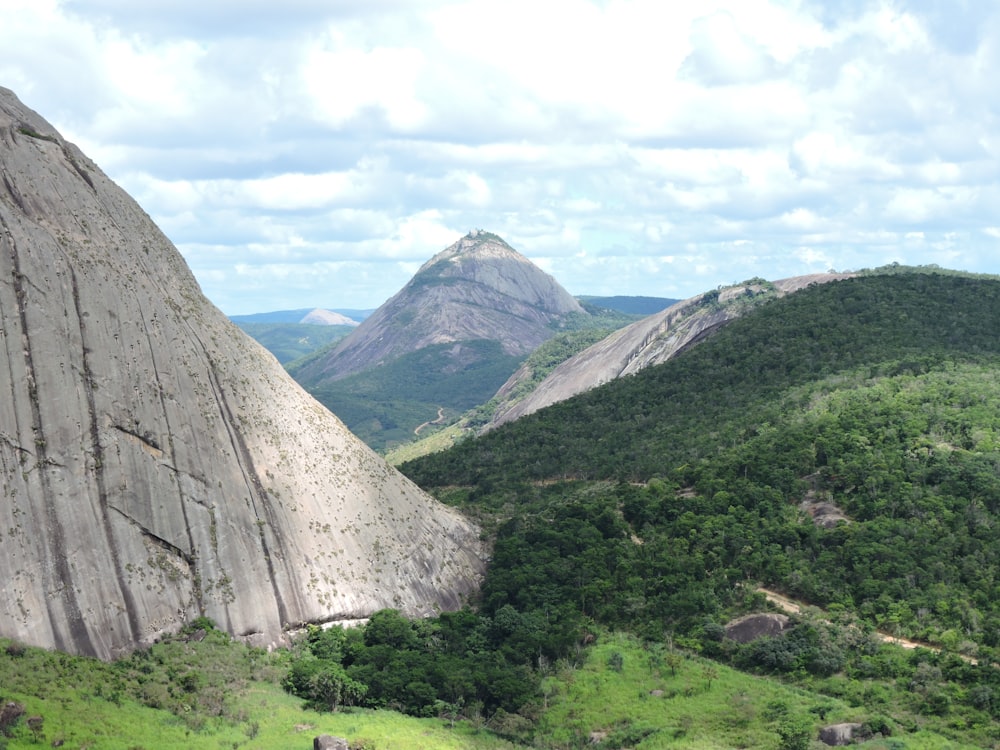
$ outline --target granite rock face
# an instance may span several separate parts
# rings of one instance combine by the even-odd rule
[[[312,387],[387,363],[405,354],[436,344],[485,339],[499,341],[506,353],[516,355],[527,354],[553,335],[560,319],[572,313],[584,314],[584,310],[577,300],[548,275],[494,234],[474,230],[424,264],[406,285],[323,358],[296,372],[297,380]]]
[[[180,254],[132,199],[9,90],[0,88],[0,597],[0,634],[30,644],[107,658],[129,651],[204,614],[235,635],[260,645],[281,644],[286,628],[308,622],[362,618],[381,608],[395,607],[413,616],[458,606],[478,585],[484,562],[477,529],[390,468],[292,380],[275,360],[205,299]]]
[[[501,403],[487,429],[491,429],[618,378],[635,373],[647,367],[665,362],[768,299],[792,293],[810,285],[849,278],[851,274],[826,273],[802,276],[771,282],[753,280],[690,298],[617,331],[559,365],[533,390],[521,400],[503,402],[505,397],[517,390],[518,383],[532,375],[523,369],[516,372],[497,394]]]

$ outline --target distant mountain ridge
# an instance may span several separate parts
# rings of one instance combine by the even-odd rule
[[[360,322],[337,312],[316,308],[303,317],[299,322],[303,324],[338,326],[346,325],[349,326],[358,326]]]
[[[307,317],[317,310],[322,310],[342,316],[358,324],[371,314],[372,310],[318,308],[301,308],[303,309],[273,311],[229,316],[231,320],[239,325],[246,323],[301,323]]]
[[[638,315],[651,315],[659,312],[681,301],[677,299],[645,296],[620,295],[606,296],[577,295],[578,300],[583,303],[616,310],[629,314]]]

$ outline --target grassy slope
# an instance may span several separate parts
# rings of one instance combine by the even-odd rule
[[[238,644],[154,646],[153,653],[168,657],[147,674],[124,667],[32,649],[17,657],[0,654],[0,672],[3,676],[2,699],[23,702],[27,716],[40,715],[44,718],[43,738],[37,743],[22,722],[6,741],[9,748],[33,748],[61,741],[65,748],[173,750],[231,748],[266,750],[310,747],[314,736],[324,733],[348,738],[354,745],[383,750],[507,750],[527,746],[495,735],[490,728],[517,734],[519,729],[496,717],[491,725],[443,719],[416,719],[393,712],[353,709],[331,714],[303,710],[300,701],[286,694],[278,685],[285,661],[282,655],[267,655]],[[695,749],[747,747],[779,750],[782,722],[800,721],[813,737],[823,723],[870,720],[875,714],[871,709],[772,680],[745,674],[682,651],[671,669],[663,651],[654,654],[630,635],[602,634],[594,646],[581,653],[578,665],[555,664],[544,681],[545,707],[539,707],[538,731],[530,747],[547,748],[591,747],[684,748]],[[897,724],[891,741],[874,740],[865,747],[915,750],[975,747],[927,730],[903,731]],[[130,693],[142,689],[141,676],[150,684],[164,684],[183,699],[175,713],[142,705]],[[194,663],[205,678],[198,691],[187,692],[182,674]],[[226,680],[226,708],[216,716],[213,674]],[[594,733],[605,733],[602,743],[590,743]],[[825,710],[825,722],[815,712],[821,705]]]
[[[517,367],[522,359],[505,353],[497,341],[467,341],[459,347],[452,343],[433,345],[405,355],[384,365],[311,389],[312,395],[341,419],[353,433],[377,450],[383,451],[398,444],[413,441],[416,427],[438,418],[438,409],[443,408],[446,416],[453,417],[490,398]]]
[[[25,724],[25,717],[42,716],[44,745],[61,741],[64,748],[174,750],[215,750],[221,747],[266,750],[282,748],[311,748],[314,735],[327,734],[346,737],[355,742],[368,739],[377,748],[502,749],[511,744],[466,724],[452,729],[441,720],[419,720],[389,711],[355,711],[335,714],[304,711],[300,700],[287,694],[280,686],[288,662],[284,654],[265,654],[214,634],[201,643],[169,642],[155,645],[144,659],[130,658],[111,665],[90,659],[29,648],[13,657],[6,651],[9,641],[0,640],[0,700],[21,702],[26,712],[10,738],[0,737],[0,747],[20,748],[40,747]]]

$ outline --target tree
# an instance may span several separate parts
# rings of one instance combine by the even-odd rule
[[[309,678],[309,701],[318,706],[324,706],[335,712],[340,704],[353,705],[363,699],[367,691],[367,686],[350,678],[341,666],[332,662],[324,662],[322,666]]]
[[[719,677],[718,669],[712,664],[706,664],[703,669],[702,673],[706,681],[708,690],[711,690],[712,682]]]
[[[780,719],[777,725],[777,733],[781,739],[780,750],[808,750],[814,730],[812,723],[804,717],[796,715],[786,715]]]
[[[351,678],[346,672],[341,664],[335,661],[319,659],[310,655],[296,660],[284,681],[284,687],[290,692],[306,700],[309,704],[317,709],[335,711],[342,704],[353,705],[361,701],[369,690],[365,684]]]

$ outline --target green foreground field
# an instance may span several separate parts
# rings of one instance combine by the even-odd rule
[[[561,663],[547,670],[535,726],[529,731],[503,715],[472,721],[442,717],[417,719],[388,710],[348,709],[334,713],[306,710],[279,686],[289,660],[285,652],[270,654],[233,643],[218,633],[201,642],[179,640],[153,646],[144,656],[113,664],[0,642],[0,699],[23,704],[25,715],[0,738],[0,748],[35,748],[43,746],[97,750],[217,750],[221,748],[264,750],[309,749],[317,734],[345,737],[356,750],[433,750],[537,748],[686,748],[694,750],[721,748],[771,749],[825,747],[816,739],[820,725],[842,722],[884,723],[893,733],[888,737],[877,736],[863,745],[871,750],[957,750],[975,747],[920,728],[913,723],[875,715],[867,708],[773,680],[746,674],[695,655],[666,647],[651,649],[627,634],[611,633],[581,651],[576,664]],[[25,719],[43,717],[33,733]],[[891,717],[892,705],[882,707]]]

